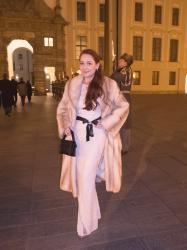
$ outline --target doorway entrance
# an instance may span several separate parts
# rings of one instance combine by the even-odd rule
[[[9,78],[14,77],[18,82],[22,77],[24,81],[29,81],[33,84],[33,64],[32,60],[33,48],[28,41],[20,39],[16,39],[12,41],[11,41],[9,45],[7,46],[8,64]]]

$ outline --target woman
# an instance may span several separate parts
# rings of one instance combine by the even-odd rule
[[[60,188],[63,190],[72,192],[74,197],[78,197],[78,213],[77,232],[80,237],[88,235],[98,228],[98,221],[101,217],[99,204],[95,186],[95,180],[105,180],[107,191],[119,192],[121,183],[121,142],[119,134],[119,130],[126,119],[128,115],[128,104],[121,93],[115,81],[107,77],[103,76],[99,59],[100,59],[96,52],[90,49],[86,49],[81,52],[80,59],[80,68],[81,74],[67,82],[63,96],[57,108],[57,119],[59,135],[61,139],[64,134],[70,135],[70,129],[74,130],[77,146],[76,157],[63,155]]]

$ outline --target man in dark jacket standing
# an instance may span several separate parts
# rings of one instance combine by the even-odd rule
[[[132,125],[131,116],[131,96],[130,94],[133,76],[131,66],[133,62],[133,58],[132,56],[127,54],[128,53],[124,53],[124,54],[120,56],[118,63],[118,67],[116,71],[111,75],[111,78],[115,80],[117,83],[121,91],[128,102],[129,104],[129,114],[127,119],[120,131],[122,142],[122,154],[126,154],[129,150],[131,143],[131,129]]]
[[[13,93],[14,103],[13,102],[14,107],[16,107],[17,101],[17,88],[18,82],[13,78],[15,77],[12,77],[11,82],[12,89]]]
[[[3,78],[4,79],[0,80],[0,89],[2,97],[2,104],[4,109],[5,115],[10,116],[11,114],[13,102],[13,92],[11,84],[11,82],[9,81],[6,73],[3,74]]]

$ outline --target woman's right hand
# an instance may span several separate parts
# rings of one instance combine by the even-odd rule
[[[67,136],[71,135],[71,131],[69,127],[65,129],[64,132],[66,136]]]

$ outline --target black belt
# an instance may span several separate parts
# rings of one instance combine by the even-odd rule
[[[90,140],[89,137],[93,137],[94,136],[93,129],[93,124],[96,125],[97,125],[99,119],[100,121],[101,117],[99,117],[96,119],[90,122],[90,121],[85,118],[78,116],[77,115],[76,120],[82,121],[84,123],[82,124],[87,123],[86,130],[86,141],[89,141]]]

